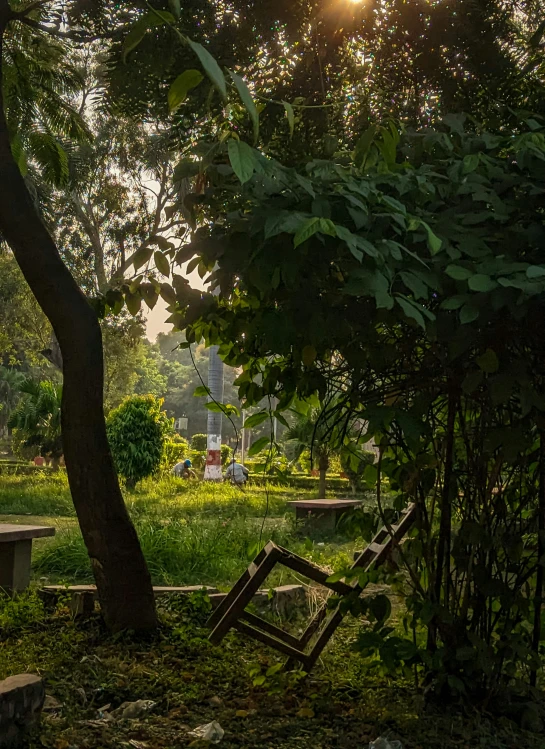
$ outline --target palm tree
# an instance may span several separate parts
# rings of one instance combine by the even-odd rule
[[[62,386],[50,381],[43,381],[37,382],[31,379],[26,379],[20,387],[21,398],[9,419],[8,426],[18,432],[23,438],[23,445],[27,447],[36,446],[43,455],[52,459],[54,467],[58,467],[59,461],[62,455],[61,410]]]
[[[294,423],[285,434],[285,442],[291,447],[293,459],[297,460],[306,450],[310,451],[312,465],[317,465],[319,472],[319,499],[325,498],[326,492],[326,474],[329,467],[331,455],[335,452],[331,439],[331,435],[327,420],[324,416],[324,411],[319,408],[312,408],[306,416],[299,413],[294,413]]]

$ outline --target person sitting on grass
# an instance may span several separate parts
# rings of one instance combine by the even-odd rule
[[[172,470],[172,472],[177,478],[191,479],[196,477],[196,475],[192,468],[191,460],[187,459],[182,462],[177,463]]]
[[[235,458],[233,458],[225,472],[225,480],[230,480],[235,485],[240,486],[244,486],[248,479],[249,473],[248,469],[243,465],[237,462]]]

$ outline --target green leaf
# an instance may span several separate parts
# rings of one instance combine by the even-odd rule
[[[153,247],[149,246],[145,246],[137,250],[133,257],[132,262],[134,266],[135,270],[137,270],[144,265],[149,261],[153,253]]]
[[[181,1],[179,0],[168,0],[169,2],[169,6],[172,12],[176,19],[179,19],[181,15]]]
[[[286,114],[289,126],[290,138],[292,138],[294,133],[295,121],[295,117],[294,110],[291,104],[285,101],[282,101]]]
[[[172,23],[176,20],[171,13],[164,11],[156,11],[147,13],[134,24],[125,38],[123,45],[123,50],[122,54],[123,62],[125,62],[128,54],[139,45],[149,29],[161,26],[167,23]]]
[[[463,267],[451,264],[445,270],[446,274],[455,280],[466,280],[470,278],[473,274],[473,272]]]
[[[497,287],[497,283],[491,279],[488,275],[482,274],[475,274],[468,279],[468,285],[470,289],[474,291],[487,292],[492,290]]]
[[[533,265],[530,265],[526,271],[526,275],[528,279],[532,279],[541,278],[545,275],[545,267]]]
[[[156,251],[154,254],[154,260],[157,270],[164,276],[169,277],[170,273],[170,264],[168,260],[162,252]]]
[[[433,231],[429,225],[425,222],[421,221],[422,226],[424,227],[427,233],[427,240],[429,249],[431,254],[433,255],[437,254],[440,250],[442,246],[442,241]]]
[[[208,396],[210,393],[209,389],[205,386],[201,385],[196,388],[193,394],[195,397],[199,397]]]
[[[320,218],[320,232],[327,235],[335,237],[337,235],[335,225],[330,219]]]
[[[263,423],[269,419],[269,411],[262,411],[252,415],[245,419],[244,428],[249,429],[256,427]]]
[[[227,100],[227,89],[224,75],[215,58],[200,44],[189,39],[186,40],[188,44],[198,57],[202,65],[205,72],[208,76],[221,95],[224,101]]]
[[[142,299],[140,293],[136,293],[132,294],[128,292],[125,296],[125,300],[127,308],[131,314],[131,315],[135,316],[139,313],[141,306]]]
[[[370,149],[375,139],[377,132],[377,125],[371,125],[358,140],[355,147],[353,155],[354,161],[357,167],[363,167],[364,164]]]
[[[401,297],[396,297],[396,300],[403,310],[406,316],[415,320],[420,327],[424,330],[426,329],[426,326],[424,318],[422,314],[417,307],[413,305],[410,301],[405,299]]]
[[[231,165],[236,175],[242,184],[246,183],[253,175],[255,166],[255,161],[253,149],[247,143],[233,138],[228,141],[228,154]]]
[[[460,312],[460,321],[463,325],[471,322],[475,320],[479,317],[479,309],[471,304],[465,304],[462,308]]]
[[[400,276],[405,286],[413,292],[416,299],[422,298],[427,300],[428,296],[428,287],[416,274],[408,272],[401,272]]]
[[[313,364],[316,359],[317,353],[316,348],[312,345],[308,345],[303,348],[302,353],[302,360],[305,366],[309,367]]]
[[[248,452],[248,457],[252,457],[262,451],[266,447],[270,444],[270,437],[264,436],[259,439],[253,443]]]
[[[480,156],[479,152],[474,154],[469,154],[464,157],[463,162],[464,167],[463,170],[465,174],[473,172],[478,167],[480,160]]]
[[[251,119],[253,127],[253,136],[254,144],[257,143],[259,132],[259,115],[251,93],[245,81],[238,75],[232,71],[229,72],[232,78],[243,103]]]
[[[483,354],[476,359],[476,363],[482,371],[488,374],[494,373],[498,370],[499,366],[499,362],[498,358],[496,354],[492,349],[488,348]]]
[[[201,72],[195,69],[187,70],[177,77],[170,87],[168,94],[168,100],[169,110],[172,114],[185,100],[190,90],[199,85],[203,81],[203,76]]]
[[[467,303],[469,296],[467,295],[455,295],[444,300],[440,305],[442,309],[449,310],[455,310],[460,308]]]
[[[294,247],[298,246],[307,240],[312,236],[321,230],[321,219],[317,217],[313,217],[306,220],[298,230],[294,237]]]

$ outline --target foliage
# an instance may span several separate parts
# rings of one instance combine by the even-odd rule
[[[20,386],[21,398],[9,418],[8,426],[15,431],[22,438],[24,447],[35,447],[37,452],[45,457],[50,457],[56,462],[62,455],[61,415],[62,386],[50,381],[35,381],[27,378]]]
[[[400,135],[391,127],[373,128],[362,136],[350,163],[324,160],[308,163],[304,175],[251,152],[253,175],[238,192],[242,208],[204,231],[192,247],[222,295],[194,302],[189,294],[178,296],[179,323],[187,328],[187,338],[219,343],[226,362],[245,369],[238,379],[240,397],[254,403],[265,395],[278,395],[281,413],[295,398],[338,393],[329,413],[330,437],[348,432],[355,415],[370,424],[362,440],[375,434],[383,452],[374,472],[378,498],[383,472],[399,495],[399,506],[417,500],[423,519],[404,559],[412,584],[406,600],[412,618],[428,629],[428,644],[418,655],[425,669],[434,673],[442,689],[492,694],[505,681],[535,674],[541,636],[540,617],[542,541],[538,530],[545,526],[545,499],[539,495],[544,343],[537,321],[543,316],[545,281],[542,248],[541,195],[545,185],[545,130],[538,119],[529,119],[501,136],[473,127],[465,131],[463,117],[448,117],[438,130]],[[211,197],[211,211],[232,205],[233,183],[227,178]]]
[[[151,395],[142,396],[136,395],[127,397],[120,405],[110,413],[107,422],[108,438],[118,473],[125,479],[128,487],[133,488],[141,480],[157,471],[160,465],[166,437],[172,429],[172,423],[161,409],[162,401]]]
[[[374,452],[363,450],[355,443],[344,445],[341,451],[341,463],[343,471],[347,475],[354,493],[361,489],[365,474],[366,468],[375,462],[376,456]]]
[[[162,470],[170,470],[175,465],[183,459],[187,457],[189,449],[189,445],[188,441],[176,435],[175,436],[165,440],[161,460],[161,466]]]
[[[229,463],[233,456],[233,452],[232,448],[228,445],[222,444],[221,447],[221,465],[224,466]]]
[[[193,434],[191,442],[192,449],[200,451],[205,451],[207,448],[207,434]]]

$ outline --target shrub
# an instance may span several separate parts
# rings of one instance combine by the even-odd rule
[[[160,468],[167,471],[187,456],[189,452],[189,444],[187,440],[177,435],[175,435],[164,442]]]
[[[205,451],[207,448],[207,434],[193,434],[191,441],[191,445],[192,449],[198,452]]]
[[[221,462],[222,466],[226,465],[231,459],[233,455],[233,450],[229,445],[221,444]]]
[[[111,411],[107,423],[108,437],[114,461],[119,475],[123,477],[128,487],[133,489],[137,482],[157,471],[160,465],[166,436],[172,429],[172,422],[161,409],[163,400],[151,395],[136,395],[127,397],[118,408]]]

